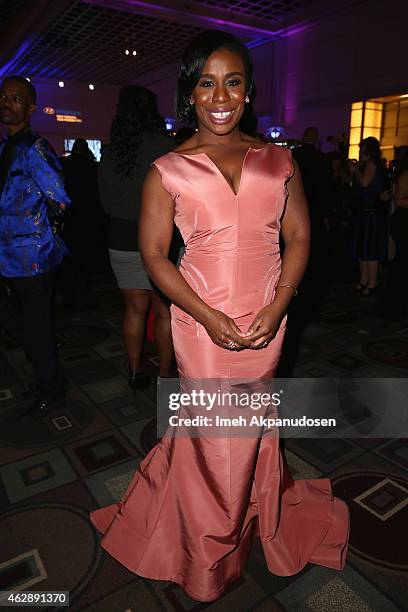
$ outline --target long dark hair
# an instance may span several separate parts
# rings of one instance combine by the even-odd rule
[[[253,79],[253,68],[251,59],[248,51],[245,45],[231,34],[223,31],[211,30],[200,33],[188,44],[183,54],[178,81],[176,104],[176,109],[177,117],[183,121],[190,123],[194,121],[196,117],[194,106],[189,103],[191,95],[199,80],[205,64],[208,58],[212,53],[221,48],[227,49],[232,52],[240,56],[243,62],[245,70],[246,92],[252,102],[255,97],[255,87]]]
[[[116,114],[112,122],[110,156],[116,163],[116,169],[122,178],[131,177],[134,171],[139,165],[139,160],[144,132],[160,132],[161,129],[157,107],[157,98],[155,94],[142,86],[130,85],[121,89],[117,106]]]
[[[359,145],[360,150],[364,149],[366,153],[378,168],[382,168],[381,155],[380,144],[378,140],[374,137],[370,136],[362,140]]]

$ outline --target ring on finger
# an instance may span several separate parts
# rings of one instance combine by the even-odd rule
[[[228,348],[232,349],[236,347],[236,345],[235,341],[232,340],[231,339],[227,345]]]

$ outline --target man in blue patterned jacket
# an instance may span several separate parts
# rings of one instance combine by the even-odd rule
[[[10,76],[5,79],[0,88],[0,122],[7,126],[8,137],[0,142],[0,275],[6,278],[7,284],[15,298],[17,307],[14,312],[14,331],[31,359],[40,399],[29,410],[29,416],[45,415],[63,402],[65,398],[65,379],[58,360],[56,343],[52,322],[52,312],[55,271],[65,255],[66,247],[57,233],[62,224],[64,209],[70,202],[65,190],[60,163],[50,144],[33,131],[29,124],[31,115],[35,110],[36,93],[32,84],[21,76]]]

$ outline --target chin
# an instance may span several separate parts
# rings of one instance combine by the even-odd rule
[[[6,116],[4,117],[1,113],[0,115],[0,123],[1,123],[8,126],[14,125],[14,122],[12,118]]]
[[[213,133],[217,135],[227,135],[229,134],[239,127],[239,122],[234,122],[234,123],[222,125],[206,124],[207,129]]]

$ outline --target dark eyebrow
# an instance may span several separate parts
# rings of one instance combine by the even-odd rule
[[[230,76],[234,76],[238,75],[243,77],[244,76],[242,72],[237,71],[235,72],[231,72],[226,74],[225,76],[228,78],[232,77]],[[215,76],[216,75],[206,73],[202,73],[204,74],[201,74],[200,78],[211,78]]]

